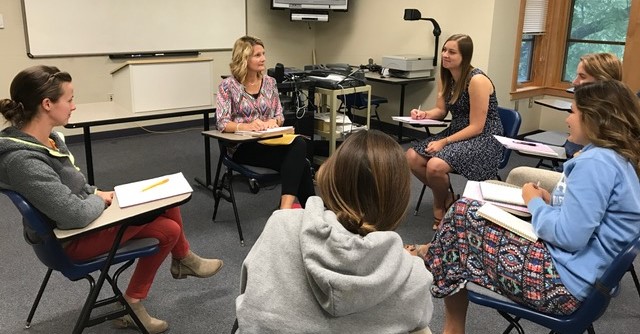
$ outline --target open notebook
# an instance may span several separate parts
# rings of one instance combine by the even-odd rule
[[[504,210],[518,216],[525,217],[530,217],[531,215],[527,207],[523,205],[516,205],[498,202],[489,200],[484,198],[480,187],[481,182],[469,180],[466,184],[462,196],[467,198],[476,200],[484,202],[488,202],[500,207]],[[520,188],[514,185],[504,185],[510,187],[520,190]]]
[[[182,194],[189,193],[193,191],[190,185],[181,172],[178,173],[116,186],[113,188],[117,197],[119,205],[121,208],[149,202]]]
[[[264,130],[260,131],[236,131],[235,134],[240,135],[255,137],[269,137],[277,135],[284,134],[294,133],[294,129],[293,126],[286,126],[282,127],[277,127]]]
[[[522,206],[526,206],[522,197],[522,191],[520,187],[510,186],[512,185],[506,185],[482,181],[484,182],[480,182],[480,186],[482,197],[486,200],[503,203]]]
[[[482,217],[514,233],[529,240],[534,242],[538,240],[538,238],[534,231],[532,224],[521,219],[513,215],[490,203],[484,203],[477,212]]]

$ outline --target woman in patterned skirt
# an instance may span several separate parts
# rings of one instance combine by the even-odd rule
[[[427,267],[434,275],[433,296],[445,299],[445,333],[464,333],[468,302],[465,287],[466,282],[472,282],[494,291],[540,312],[563,315],[573,313],[589,293],[596,279],[600,277],[623,247],[640,234],[640,182],[638,175],[640,168],[640,103],[629,88],[619,81],[611,80],[585,84],[576,88],[572,111],[567,120],[571,140],[585,146],[581,155],[566,162],[563,175],[551,194],[532,183],[523,185],[522,196],[532,215],[532,224],[539,241],[532,242],[478,216],[477,211],[481,204],[474,200],[464,199],[457,201],[445,216],[442,227],[437,231],[433,242],[427,247],[419,249]]]
[[[442,49],[442,59],[440,71],[439,91],[435,108],[425,111],[415,109],[410,112],[413,119],[443,119],[450,111],[452,115],[450,126],[441,132],[415,144],[406,153],[406,157],[413,174],[433,191],[433,213],[434,217],[433,228],[437,228],[447,208],[455,199],[455,195],[449,192],[449,173],[454,171],[469,179],[478,181],[495,178],[502,155],[502,146],[492,135],[503,135],[503,130],[497,110],[498,104],[494,87],[490,79],[480,70],[472,66],[473,43],[470,36],[457,34],[448,38]]]

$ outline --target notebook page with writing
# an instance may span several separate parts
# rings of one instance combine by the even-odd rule
[[[526,206],[522,197],[522,192],[521,188],[517,187],[499,184],[488,182],[480,182],[480,188],[482,193],[482,197],[487,200],[492,201],[522,206]]]
[[[183,194],[193,192],[192,188],[181,172],[178,173],[120,185],[114,187],[115,194],[117,197],[119,205],[122,208],[135,205]]]
[[[512,232],[533,242],[537,242],[538,238],[534,231],[532,224],[516,217],[509,213],[490,203],[484,203],[477,212],[480,216]]]

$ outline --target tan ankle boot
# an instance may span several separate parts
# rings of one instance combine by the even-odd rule
[[[212,276],[218,272],[223,266],[223,261],[218,259],[204,259],[190,251],[185,258],[178,260],[173,258],[170,270],[172,275],[176,279],[182,279],[188,276],[193,276],[203,278]]]
[[[165,332],[169,326],[167,322],[163,320],[157,319],[150,316],[142,304],[142,302],[138,302],[136,303],[130,303],[129,305],[138,318],[145,328],[150,334],[157,334]],[[116,319],[114,319],[114,326],[118,328],[138,328],[133,320],[128,314],[124,316]]]

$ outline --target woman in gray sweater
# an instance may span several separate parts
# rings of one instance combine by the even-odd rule
[[[410,196],[410,174],[402,149],[391,137],[378,131],[361,131],[351,135],[321,167],[316,178],[321,197],[309,197],[305,209],[288,209],[275,211],[242,265],[241,294],[236,301],[236,312],[240,333],[405,333],[413,331],[427,332],[433,308],[429,291],[433,278],[422,261],[403,250],[402,239],[394,231],[403,219]]]
[[[97,218],[112,201],[113,191],[100,191],[94,186],[87,184],[84,176],[74,164],[74,159],[60,135],[53,131],[53,127],[66,125],[75,108],[71,78],[69,74],[49,66],[33,66],[18,73],[11,83],[10,90],[11,98],[0,100],[0,112],[11,125],[0,132],[0,184],[19,193],[61,229],[82,228]],[[124,297],[149,333],[160,333],[167,330],[168,322],[151,317],[146,311],[141,302],[147,295],[159,267],[170,252],[173,259],[170,271],[174,278],[184,278],[188,275],[200,277],[213,276],[223,265],[222,260],[201,258],[192,252],[185,237],[179,207],[167,211],[148,224],[128,227],[121,241],[149,237],[158,239],[160,248],[156,254],[139,259]],[[74,260],[85,260],[107,252],[110,248],[117,232],[116,227],[92,233],[64,244],[65,252]],[[121,327],[135,326],[130,317],[126,316],[116,320],[116,326]]]

